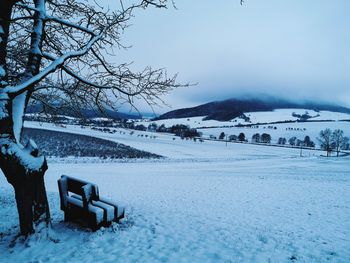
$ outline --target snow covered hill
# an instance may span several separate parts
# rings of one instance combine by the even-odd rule
[[[325,111],[338,112],[350,114],[350,109],[345,107],[339,106],[332,104],[326,104],[315,102],[291,101],[275,98],[254,98],[236,99],[237,98],[220,101],[216,101],[193,107],[174,110],[161,115],[157,119],[186,118],[204,116],[206,120],[229,121],[242,115],[248,112],[261,112],[272,111],[278,109],[307,109],[317,111]]]
[[[281,136],[288,139],[294,136],[302,140],[306,136],[310,136],[317,144],[317,139],[320,131],[327,128],[334,129],[342,129],[349,138],[350,136],[350,114],[326,111],[321,111],[317,112],[312,110],[304,109],[276,109],[278,110],[263,112],[251,112],[245,113],[246,119],[238,117],[230,121],[204,120],[205,116],[188,118],[156,120],[144,120],[137,122],[146,126],[154,123],[159,126],[164,125],[167,127],[178,124],[184,124],[197,129],[202,132],[204,138],[214,137],[218,138],[221,132],[224,132],[227,137],[230,135],[237,135],[243,131],[249,141],[254,133],[269,133],[272,137],[272,143],[276,143]],[[306,121],[299,121],[301,116],[306,114],[311,117]]]
[[[293,108],[289,109],[277,109],[272,111],[258,112],[246,112],[244,115],[250,119],[248,120],[241,117],[237,117],[229,121],[204,120],[206,116],[202,116],[185,118],[168,119],[156,120],[146,120],[139,123],[147,124],[151,123],[155,123],[158,125],[164,124],[166,127],[177,124],[184,124],[189,125],[193,128],[212,127],[219,127],[241,125],[245,125],[266,124],[280,122],[296,122],[301,119],[295,115],[304,115],[306,112],[310,117],[307,121],[315,121],[319,122],[326,121],[350,121],[350,114],[337,112],[323,111],[315,112],[317,111],[306,109],[296,109]]]

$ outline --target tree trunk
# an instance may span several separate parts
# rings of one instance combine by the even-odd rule
[[[47,169],[46,160],[43,164],[37,171],[30,171],[19,162],[15,156],[10,161],[9,159],[5,162],[1,162],[1,168],[10,184],[14,187],[19,219],[21,234],[26,236],[34,232],[35,226],[44,223],[48,226],[50,222],[50,218],[49,207],[46,192],[44,181],[44,175]]]
[[[22,234],[26,236],[34,232],[35,226],[45,222],[47,226],[50,221],[50,216],[49,209],[44,182],[44,176],[47,169],[47,163],[45,158],[38,155],[38,150],[33,142],[29,142],[25,148],[17,142],[13,133],[12,106],[12,101],[0,92],[0,153],[0,167],[6,177],[8,182],[14,187],[19,217],[21,235]]]
[[[9,183],[14,187],[19,219],[21,234],[26,236],[34,232],[34,227],[42,223],[46,223],[47,226],[50,222],[50,217],[49,208],[44,181],[44,175],[47,168],[46,162],[39,171],[27,171],[21,164],[17,163],[17,165],[13,166],[13,160],[10,160],[9,165],[2,163],[1,167]]]
[[[38,155],[38,150],[33,142],[24,147],[20,143],[20,136],[22,125],[14,132],[14,126],[22,123],[24,118],[13,115],[14,97],[2,90],[8,85],[7,66],[6,60],[7,56],[7,45],[11,15],[14,4],[20,0],[1,0],[0,3],[0,150],[0,167],[6,177],[8,182],[14,187],[17,206],[19,216],[20,230],[22,234],[27,236],[35,231],[35,227],[42,223],[50,224],[50,216],[48,203],[44,181],[44,175],[47,169],[47,163],[44,157]],[[33,30],[31,37],[31,47],[41,47],[42,38],[37,38],[36,35],[43,31],[44,22],[39,11],[35,13],[35,20],[34,27],[39,30]],[[28,63],[33,71],[29,73],[34,74],[38,72],[41,59],[34,55],[31,55]],[[45,5],[45,0],[40,1],[36,1],[35,4]],[[22,109],[16,108],[16,113],[20,110],[25,111],[25,108]],[[17,119],[14,122],[13,118]]]

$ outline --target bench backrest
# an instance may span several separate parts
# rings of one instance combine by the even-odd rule
[[[86,204],[90,202],[92,201],[90,200],[98,200],[99,194],[97,185],[75,178],[64,175],[62,175],[58,182],[59,189],[61,201],[61,209],[64,209],[67,205],[67,197],[69,194],[69,192],[82,196],[83,202]]]

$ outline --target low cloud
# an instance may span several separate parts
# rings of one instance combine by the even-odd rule
[[[307,1],[249,0],[242,7],[234,1],[229,3],[224,0],[212,1],[192,0],[194,1],[176,0],[179,10],[147,10],[136,15],[134,24],[125,35],[125,44],[134,44],[133,48],[117,56],[117,62],[134,61],[136,67],[151,65],[158,67],[167,67],[170,73],[179,73],[179,81],[199,84],[190,88],[176,90],[164,98],[174,108],[186,107],[216,100],[247,96],[271,96],[294,100],[306,100],[321,101],[350,106],[350,44],[349,17],[350,1],[344,0],[334,2],[314,0]],[[154,109],[162,113],[170,109],[166,107]]]

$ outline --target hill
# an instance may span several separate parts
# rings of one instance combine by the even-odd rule
[[[287,109],[291,108],[296,109],[308,109],[316,111],[328,111],[346,113],[350,114],[350,109],[345,107],[335,105],[310,102],[290,102],[285,100],[273,99],[230,99],[228,100],[211,102],[194,107],[175,110],[165,113],[154,120],[195,117],[202,116],[206,116],[204,120],[228,121],[241,116],[247,112],[251,112],[272,111],[276,109]]]

